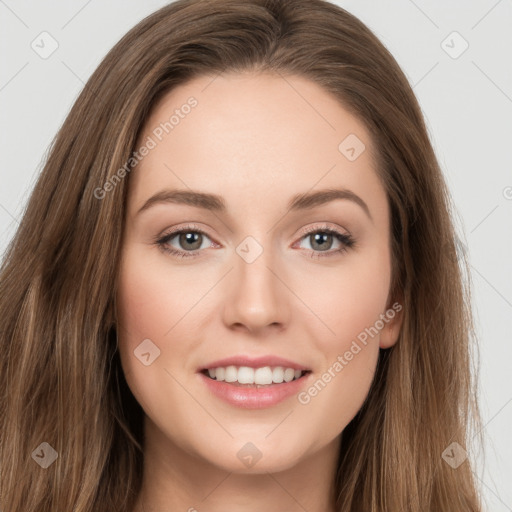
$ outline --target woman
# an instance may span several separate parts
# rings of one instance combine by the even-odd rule
[[[1,509],[12,511],[276,510],[341,511],[478,511],[482,508],[465,448],[472,424],[478,421],[469,345],[472,328],[468,296],[458,264],[449,195],[412,90],[393,57],[359,19],[325,1],[180,0],[154,13],[131,30],[109,53],[88,82],[58,134],[17,233],[7,253],[0,273],[1,359]]]

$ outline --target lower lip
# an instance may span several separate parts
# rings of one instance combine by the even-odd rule
[[[204,381],[209,390],[215,395],[230,404],[241,408],[252,409],[260,409],[273,406],[298,393],[305,385],[312,373],[311,372],[304,375],[300,378],[287,383],[274,384],[270,386],[258,388],[252,387],[236,386],[224,381],[218,381],[210,378],[203,373],[199,373],[200,378]]]

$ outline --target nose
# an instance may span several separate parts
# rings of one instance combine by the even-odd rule
[[[233,253],[233,269],[230,273],[224,289],[224,321],[227,327],[231,329],[245,330],[254,334],[270,329],[282,330],[288,324],[289,314],[289,301],[291,292],[287,288],[285,284],[286,280],[275,256],[270,249],[265,248],[261,254],[253,261],[249,258],[244,258],[242,251]]]

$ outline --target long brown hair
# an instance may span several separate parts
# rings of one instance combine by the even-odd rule
[[[428,136],[419,105],[406,78],[393,57],[365,25],[343,9],[322,0],[179,0],[150,15],[126,34],[105,57],[84,88],[52,144],[47,162],[36,184],[16,234],[6,252],[0,272],[0,419],[1,509],[15,512],[72,510],[78,512],[131,510],[141,486],[143,454],[142,410],[126,385],[117,350],[115,297],[130,170],[125,170],[149,113],[164,93],[194,77],[232,71],[263,71],[309,78],[337,97],[342,105],[366,124],[377,148],[376,169],[386,189],[391,211],[391,238],[394,267],[391,293],[403,303],[403,324],[397,345],[380,352],[377,373],[364,406],[344,430],[336,480],[337,509],[341,512],[482,510],[469,459],[455,468],[442,453],[461,454],[479,421],[471,345],[473,331],[466,262],[457,255],[450,197]],[[34,461],[52,455],[58,458],[45,469]],[[114,179],[107,193],[97,191]]]

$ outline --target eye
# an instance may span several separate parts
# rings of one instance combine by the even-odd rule
[[[204,246],[205,238],[209,239],[208,235],[202,230],[192,225],[183,227],[180,229],[171,231],[155,241],[155,243],[165,252],[180,257],[194,257],[198,255],[200,250],[213,245],[211,244]],[[178,247],[171,245],[172,240]]]
[[[355,242],[354,238],[350,235],[328,227],[322,227],[312,231],[310,231],[300,239],[305,240],[309,242],[310,248],[312,258],[319,258],[333,256],[345,252],[350,248],[354,246]],[[331,251],[332,246],[337,244],[339,246]]]
[[[204,245],[206,239],[211,240],[206,232],[194,225],[189,225],[178,229],[176,229],[156,239],[154,243],[162,250],[166,253],[182,258],[187,258],[199,256],[201,250],[208,247],[212,247],[212,243]],[[355,244],[354,238],[350,235],[328,227],[320,227],[314,230],[310,230],[300,238],[300,241],[304,240],[308,241],[310,246],[309,250],[312,258],[319,258],[333,256],[345,252]],[[331,251],[333,245],[339,245]]]

